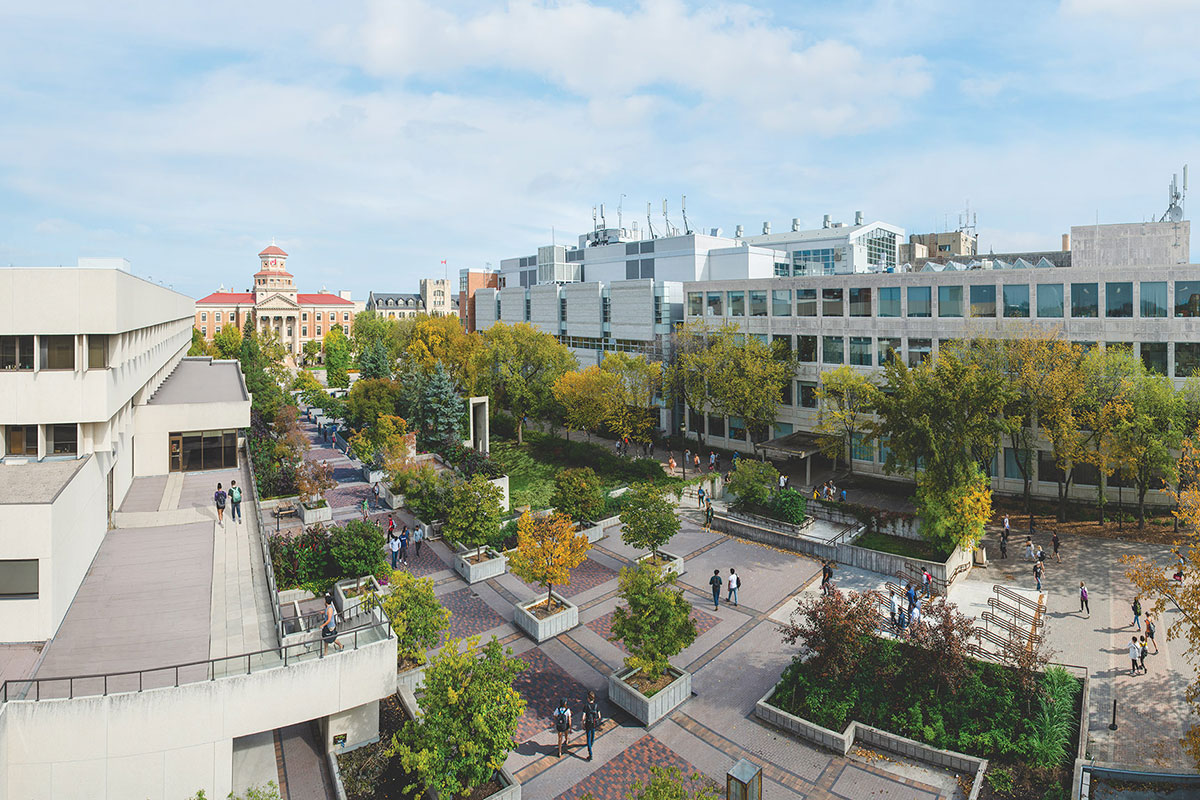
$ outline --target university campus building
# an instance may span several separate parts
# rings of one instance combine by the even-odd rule
[[[459,312],[459,298],[450,291],[450,283],[448,279],[420,279],[418,293],[409,293],[370,292],[365,308],[380,317],[396,319],[425,314],[436,317],[457,316]]]

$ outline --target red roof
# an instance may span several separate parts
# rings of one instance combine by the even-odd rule
[[[295,277],[291,274],[283,270],[263,270],[254,274],[253,277],[270,276],[278,276]]]
[[[215,292],[207,296],[196,301],[197,304],[219,304],[223,305],[240,304],[254,304],[254,293],[224,292]]]
[[[259,253],[259,257],[270,255],[282,256],[286,257],[287,253],[277,246],[272,244]]]
[[[302,305],[340,305],[353,306],[352,301],[347,300],[336,295],[325,293],[314,293],[312,294],[298,294],[297,298],[297,302]]]

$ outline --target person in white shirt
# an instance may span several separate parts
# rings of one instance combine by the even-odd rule
[[[738,605],[738,589],[740,586],[740,578],[736,573],[734,568],[730,568],[730,573],[727,584],[728,591],[727,598],[727,603],[731,601],[735,607]]]
[[[894,628],[898,626],[900,610],[900,606],[899,599],[894,589],[890,589],[890,608],[891,622]]]
[[[1131,661],[1131,675],[1138,675],[1139,667],[1139,661],[1141,654],[1141,649],[1136,636],[1133,636],[1128,650]]]

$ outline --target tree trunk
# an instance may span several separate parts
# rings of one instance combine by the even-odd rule
[[[523,430],[524,426],[522,420],[518,418],[517,421],[517,428],[518,444],[521,445],[523,444]]]
[[[1097,489],[1097,497],[1099,523],[1102,527],[1105,523],[1104,507],[1105,503],[1105,495],[1104,491],[1105,485],[1105,477],[1102,473],[1099,477]]]
[[[1059,505],[1056,516],[1057,521],[1061,523],[1066,522],[1066,491],[1065,480],[1061,479],[1057,481]]]
[[[550,611],[552,610],[552,584],[547,584],[547,588],[548,592],[547,597],[547,610]]]
[[[1031,489],[1032,481],[1032,475],[1023,473],[1024,486],[1023,490],[1024,494],[1025,510],[1028,517],[1029,527],[1030,534],[1034,529],[1034,517],[1032,509]]]
[[[1139,482],[1138,487],[1138,524],[1139,530],[1144,529],[1145,525],[1145,497],[1148,487],[1148,481],[1146,482]]]

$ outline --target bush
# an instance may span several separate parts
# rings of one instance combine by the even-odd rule
[[[739,459],[726,488],[737,496],[737,506],[768,506],[772,494],[778,486],[779,474],[770,463],[749,459]]]
[[[623,541],[633,547],[646,550],[652,553],[667,543],[680,530],[680,522],[673,503],[669,502],[661,489],[649,483],[640,483],[631,487],[624,493],[625,505],[620,514]]]
[[[382,605],[396,635],[398,659],[423,664],[426,659],[425,651],[437,645],[443,632],[448,629],[450,610],[441,606],[434,592],[433,581],[429,578],[417,578],[408,572],[399,570],[391,573],[390,582],[391,591],[383,598]]]
[[[605,494],[598,478],[592,469],[586,467],[562,471],[555,477],[555,490],[550,501],[558,512],[566,514],[573,520],[579,522],[592,522],[599,519],[604,507]]]
[[[781,520],[794,524],[801,524],[806,519],[806,498],[799,492],[791,488],[787,488],[777,493],[771,501],[771,509]]]
[[[427,523],[444,520],[448,514],[451,500],[451,493],[456,482],[455,478],[447,473],[440,473],[430,464],[423,464],[415,470],[408,471],[403,486],[406,506],[412,510],[418,518]]]
[[[268,533],[268,544],[278,589],[298,588],[306,585],[321,586],[322,591],[332,582],[328,579],[332,573],[331,541],[328,531],[319,523],[295,535],[284,533]]]
[[[511,439],[515,439],[516,435],[516,424],[514,418],[509,414],[499,410],[493,412],[490,424],[490,435],[495,438]]]
[[[653,564],[644,563],[635,568],[621,568],[619,579],[620,596],[626,603],[614,611],[612,622],[613,639],[623,642],[630,655],[624,659],[627,668],[640,670],[647,679],[656,681],[669,666],[669,659],[690,645],[696,638],[696,627],[691,615],[691,604],[681,590],[674,589],[675,574],[665,574]]]
[[[451,464],[466,478],[470,478],[479,473],[489,479],[499,478],[504,474],[504,470],[487,455],[475,449],[459,444],[455,446],[448,446],[444,455]]]
[[[332,528],[330,533],[331,544],[330,551],[336,572],[336,579],[374,575],[386,562],[384,553],[385,537],[381,528],[373,522],[362,520],[352,520],[341,526]]]

